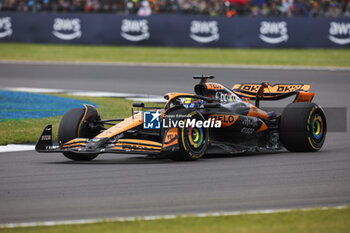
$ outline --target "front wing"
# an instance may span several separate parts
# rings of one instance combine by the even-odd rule
[[[113,153],[120,153],[143,154],[159,154],[169,152],[176,152],[179,148],[177,143],[173,143],[174,139],[170,144],[165,139],[163,143],[148,140],[134,139],[120,139],[112,143],[109,138],[97,138],[91,139],[81,138],[77,138],[70,141],[61,145],[53,145],[52,138],[52,126],[48,124],[44,129],[37,143],[35,148],[37,152],[45,153],[68,152],[73,152],[79,154],[90,154]]]

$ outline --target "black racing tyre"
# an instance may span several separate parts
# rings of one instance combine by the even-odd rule
[[[62,118],[59,125],[58,132],[58,141],[60,145],[61,145],[75,138],[80,137],[84,138],[87,135],[79,135],[79,126],[81,125],[83,116],[84,116],[85,110],[86,109],[80,108],[75,108],[66,112]],[[76,161],[88,161],[92,160],[98,156],[98,154],[79,154],[72,152],[63,152],[64,156],[68,158],[69,159]]]
[[[284,110],[281,117],[279,127],[280,139],[285,148],[290,151],[295,152],[314,152],[319,150],[323,146],[325,139],[327,131],[327,124],[325,114],[322,108],[316,104],[307,102],[300,103],[292,103],[287,106]]]
[[[195,126],[190,126],[188,127],[178,128],[178,142],[180,149],[179,153],[173,154],[169,158],[175,161],[193,161],[198,159],[202,157],[206,152],[209,141],[209,132],[208,128],[201,127],[199,128]],[[176,114],[187,115],[187,117],[181,119],[186,123],[188,120],[193,119],[199,120],[203,122],[205,120],[201,113],[195,110],[188,109],[184,109]]]

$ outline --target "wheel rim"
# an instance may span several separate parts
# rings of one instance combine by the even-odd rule
[[[186,159],[193,160],[201,158],[205,153],[209,139],[209,133],[207,128],[201,127],[196,127],[201,125],[196,123],[200,120],[204,122],[204,117],[199,113],[194,111],[187,114],[186,118],[184,120],[184,127],[179,127],[179,133],[181,136],[180,152],[183,152],[184,156],[186,156]],[[193,124],[193,120],[195,120],[195,123]],[[189,120],[191,123],[187,124]]]
[[[315,141],[317,142],[321,141],[324,134],[324,122],[322,118],[319,114],[315,114],[312,119],[311,124],[312,131],[312,135]]]
[[[206,137],[207,137],[205,128],[200,127],[196,127],[196,125],[192,126],[190,126],[182,128],[183,141],[185,148],[185,150],[191,152],[193,157],[197,156],[194,154],[200,153],[206,145]],[[203,119],[197,116],[193,116],[199,120],[203,120]],[[186,118],[185,123],[186,125],[187,120]]]
[[[188,137],[191,147],[191,149],[195,150],[199,148],[203,145],[203,129],[194,127],[196,128],[189,127],[188,132]]]

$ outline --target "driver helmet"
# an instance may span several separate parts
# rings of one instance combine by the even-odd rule
[[[202,109],[203,105],[203,100],[199,99],[198,100],[194,100],[191,98],[186,98],[184,102],[184,107],[187,108],[194,108],[201,107]]]

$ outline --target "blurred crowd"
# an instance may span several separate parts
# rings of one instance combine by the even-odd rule
[[[35,12],[84,12],[107,13],[130,14],[136,14],[142,16],[147,16],[155,14],[171,14],[196,15],[225,16],[229,17],[240,16],[285,16],[289,17],[294,16],[314,17],[318,16],[333,17],[350,17],[350,0],[0,0],[0,11]]]

